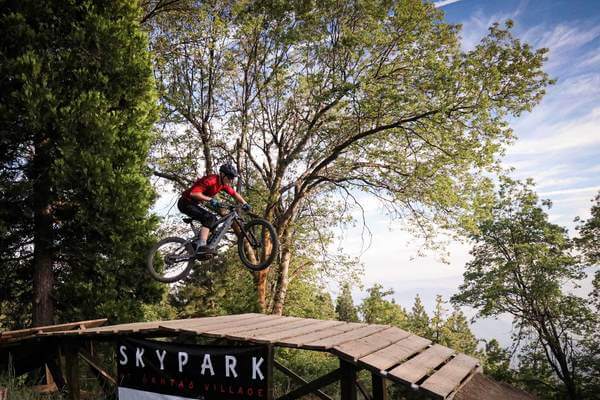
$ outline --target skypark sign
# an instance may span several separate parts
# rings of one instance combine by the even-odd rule
[[[185,400],[189,399],[212,400],[270,400],[268,395],[270,366],[268,349],[264,346],[238,347],[225,347],[190,345],[183,345],[164,342],[133,339],[124,339],[117,344],[116,354],[118,369],[119,400]]]

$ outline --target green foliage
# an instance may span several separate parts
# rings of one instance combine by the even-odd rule
[[[515,372],[510,367],[510,352],[506,349],[502,348],[496,339],[491,339],[485,343],[484,356],[485,363],[484,364],[484,373],[489,376],[497,380],[503,381],[511,383]]]
[[[585,334],[582,344],[581,356],[578,362],[582,372],[583,391],[582,395],[592,398],[600,393],[600,268],[598,268],[600,263],[600,192],[595,198],[592,205],[589,219],[582,221],[579,218],[575,219],[581,223],[577,227],[579,236],[575,240],[578,249],[583,254],[585,263],[596,269],[595,275],[592,284],[592,291],[589,297],[589,305],[594,311],[591,316],[593,318],[590,329]]]
[[[354,305],[351,292],[351,287],[349,283],[344,283],[341,287],[340,293],[336,301],[336,305],[335,310],[337,319],[341,321],[352,322],[358,322],[358,316],[357,309]]]
[[[481,316],[497,316],[503,313],[512,315],[518,332],[516,339],[520,341],[530,341],[544,351],[548,364],[564,384],[568,398],[577,398],[579,389],[576,380],[575,360],[577,356],[577,342],[589,329],[592,318],[583,299],[563,291],[564,284],[575,283],[584,276],[582,267],[571,251],[571,244],[565,229],[549,222],[543,207],[550,207],[548,202],[539,203],[530,183],[524,184],[505,179],[501,184],[491,216],[478,224],[478,231],[471,236],[474,246],[471,252],[473,260],[467,264],[460,292],[451,299],[455,304],[475,307]]]
[[[47,262],[55,281],[51,296],[56,302],[56,319],[60,321],[108,317],[114,322],[143,318],[143,306],[160,300],[162,288],[139,276],[144,274],[144,254],[152,239],[151,234],[158,222],[147,213],[155,195],[149,181],[145,165],[152,138],[151,130],[156,118],[156,100],[146,36],[138,26],[139,8],[129,1],[95,2],[22,1],[3,4],[0,14],[0,125],[0,256],[2,267],[2,313],[9,314],[7,324],[17,326],[29,323],[33,257],[48,257]]]
[[[307,318],[326,319],[335,319],[335,310],[331,296],[328,291],[306,275],[294,280],[290,284],[288,298],[284,315]]]
[[[444,323],[442,330],[442,334],[439,339],[439,343],[440,343],[457,351],[473,355],[477,354],[477,347],[478,341],[470,329],[468,321],[463,313],[459,308],[455,307]]]
[[[393,290],[383,290],[383,285],[377,284],[367,290],[368,297],[364,298],[359,308],[363,321],[370,324],[386,324],[404,328],[408,325],[406,312],[401,306],[395,303],[394,298],[390,301],[385,299],[385,297],[393,295]]]
[[[282,348],[278,348],[275,353],[275,359],[288,368],[295,372],[306,380],[311,381],[318,378],[339,367],[339,363],[338,358],[328,353],[294,349]],[[280,396],[298,387],[298,382],[281,373],[275,368],[274,381],[274,385],[275,397]],[[332,384],[321,390],[330,395],[335,397],[339,392],[339,384]]]
[[[409,314],[409,323],[407,328],[413,333],[420,336],[427,337],[430,335],[430,320],[421,300],[420,296],[417,294],[411,311]]]
[[[254,290],[252,277],[248,270],[242,267],[237,257],[236,250],[232,248],[224,254],[208,262],[196,263],[192,272],[185,280],[170,292],[170,303],[177,311],[177,318],[186,318],[257,312],[256,297]]]

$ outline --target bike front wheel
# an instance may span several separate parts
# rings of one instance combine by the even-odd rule
[[[248,268],[255,271],[259,271],[268,267],[274,260],[278,253],[279,245],[277,234],[273,226],[268,221],[261,219],[253,219],[245,225],[241,236],[238,241],[238,253],[243,264]]]
[[[171,283],[184,278],[189,274],[193,264],[193,257],[195,253],[191,245],[187,240],[177,237],[168,237],[155,244],[150,250],[147,257],[147,268],[152,277],[157,280],[164,283]]]

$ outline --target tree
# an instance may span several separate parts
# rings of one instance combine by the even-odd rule
[[[470,328],[469,323],[463,312],[457,307],[455,307],[444,323],[442,330],[442,335],[440,343],[457,351],[473,355],[478,355],[477,348],[478,340],[472,332]]]
[[[363,321],[370,324],[386,324],[404,328],[407,326],[407,315],[404,309],[396,303],[393,299],[390,301],[385,299],[385,297],[393,295],[393,290],[383,290],[383,285],[376,284],[367,290],[368,296],[362,302],[359,308]]]
[[[438,294],[436,298],[433,315],[430,321],[429,333],[428,337],[433,341],[437,343],[441,343],[444,332],[444,323],[445,325],[444,317],[447,310],[444,307],[444,302],[442,296]]]
[[[455,304],[472,306],[478,310],[478,315],[486,317],[508,313],[513,316],[517,330],[516,339],[530,342],[542,351],[548,364],[563,383],[568,398],[574,399],[579,398],[579,389],[577,385],[577,342],[589,325],[591,317],[583,299],[564,292],[562,288],[569,282],[575,282],[584,276],[582,268],[576,257],[571,254],[571,243],[564,228],[549,222],[543,207],[550,207],[549,202],[540,203],[529,182],[525,184],[503,179],[490,217],[478,223],[478,231],[471,235],[474,245],[471,253],[473,260],[467,264],[463,283],[452,300]]]
[[[344,283],[341,288],[341,292],[336,300],[336,305],[335,310],[338,320],[342,321],[351,322],[358,322],[358,316],[356,307],[354,305],[352,297],[351,288],[349,283]]]
[[[600,392],[600,270],[597,269],[592,284],[592,291],[589,297],[589,305],[595,311],[592,315],[593,319],[590,329],[585,335],[583,342],[583,350],[579,361],[582,371],[582,381],[584,388],[584,395],[592,398],[592,395],[598,395]],[[579,251],[583,254],[585,265],[597,267],[600,263],[600,193],[598,193],[593,201],[589,219],[582,221],[580,217],[575,220],[579,222],[577,229],[579,236],[575,238],[575,242]]]
[[[408,328],[413,334],[425,337],[429,337],[430,320],[421,300],[420,296],[417,293],[411,312],[408,316]]]
[[[511,357],[510,352],[506,349],[502,348],[498,341],[496,339],[492,339],[485,342],[484,357],[484,370],[485,374],[497,380],[512,383],[514,374],[510,367],[510,361]]]
[[[184,12],[163,13],[151,20],[155,69],[165,110],[161,124],[163,136],[157,144],[152,166],[156,175],[184,185],[187,177],[213,171],[220,161],[231,158],[243,172],[239,189],[263,194],[257,209],[276,226],[281,245],[281,256],[273,274],[262,272],[255,277],[261,310],[281,314],[285,303],[294,251],[303,239],[298,231],[315,205],[325,203],[332,196],[345,201],[348,213],[358,191],[370,193],[385,204],[393,217],[402,218],[430,239],[433,235],[433,223],[448,228],[471,225],[484,203],[490,184],[483,172],[495,169],[496,157],[513,137],[505,119],[531,109],[541,98],[550,80],[541,69],[546,50],[535,50],[511,36],[509,21],[505,30],[495,23],[480,44],[466,54],[460,50],[459,27],[443,22],[443,13],[428,2],[412,0],[384,2],[201,2]],[[327,224],[315,228],[326,231]]]
[[[146,36],[139,28],[140,9],[131,2],[114,0],[110,2],[19,1],[2,3],[0,14],[0,75],[0,230],[3,291],[1,301],[10,303],[17,324],[27,323],[31,314],[33,326],[52,324],[58,319],[82,318],[107,316],[112,319],[141,318],[144,304],[160,300],[162,288],[139,277],[145,252],[157,221],[147,213],[155,196],[145,164],[152,138],[151,131],[157,116],[156,100]]]

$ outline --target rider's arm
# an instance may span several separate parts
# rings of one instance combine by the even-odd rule
[[[235,192],[235,194],[233,196],[238,203],[244,204],[248,203],[245,200],[239,193]]]
[[[201,192],[192,192],[190,195],[192,198],[193,199],[197,201],[210,201],[211,199],[212,198],[206,195]]]

